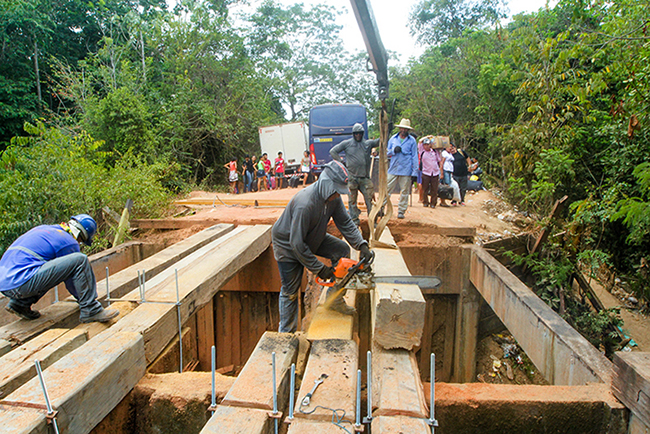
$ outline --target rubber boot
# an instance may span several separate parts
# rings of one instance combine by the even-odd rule
[[[343,298],[347,290],[342,290],[329,304],[329,309],[346,315],[352,315],[356,313],[356,309],[348,305]],[[328,302],[333,295],[333,288],[329,288],[327,294],[327,298]]]

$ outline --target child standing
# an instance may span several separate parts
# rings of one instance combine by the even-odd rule
[[[228,179],[230,186],[230,194],[236,194],[237,190],[238,177],[237,166],[237,157],[233,157],[229,160],[231,161],[223,166],[229,170],[229,174]]]
[[[282,189],[283,183],[285,176],[285,162],[282,156],[282,152],[278,152],[278,156],[275,160],[275,175],[276,179],[277,189]]]

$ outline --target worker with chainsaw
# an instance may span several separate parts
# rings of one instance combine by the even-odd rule
[[[4,309],[26,320],[33,320],[40,317],[40,313],[30,307],[52,288],[63,282],[80,305],[80,322],[105,322],[117,316],[119,312],[114,309],[104,309],[97,300],[96,281],[87,256],[80,252],[80,242],[90,246],[97,229],[96,221],[87,214],[81,214],[72,217],[69,222],[56,225],[41,225],[33,228],[18,238],[6,251],[0,260],[0,293],[10,299]]]
[[[343,141],[330,149],[330,154],[333,159],[338,161],[343,162],[340,153],[345,152],[345,165],[349,172],[348,187],[350,191],[349,198],[349,214],[357,227],[360,223],[359,217],[360,211],[357,205],[358,192],[361,191],[364,198],[368,215],[369,215],[372,207],[373,185],[370,171],[372,150],[379,145],[379,139],[371,140],[364,139],[365,130],[362,124],[357,123],[352,127],[353,138]]]
[[[400,123],[395,126],[399,128],[399,132],[389,139],[387,146],[387,155],[390,159],[387,180],[387,192],[389,196],[396,184],[399,184],[400,193],[400,197],[398,205],[398,219],[404,219],[408,204],[410,190],[413,182],[413,178],[417,179],[419,162],[418,149],[417,143],[415,139],[410,133],[412,129],[411,124],[409,119],[402,119]]]
[[[304,267],[323,280],[334,280],[334,265],[342,258],[350,256],[350,248],[345,242],[327,233],[327,226],[331,218],[338,229],[351,246],[360,251],[360,260],[371,261],[372,255],[367,243],[363,238],[347,212],[340,196],[349,193],[347,185],[349,176],[346,167],[338,161],[332,161],[326,164],[317,182],[300,191],[293,197],[272,229],[272,236],[274,255],[280,272],[281,286],[279,305],[280,319],[279,332],[296,332],[298,322],[298,298]],[[330,309],[350,315],[356,310],[344,302],[342,291],[334,297],[334,291],[328,290]],[[330,259],[333,266],[328,266],[319,260],[316,255]]]

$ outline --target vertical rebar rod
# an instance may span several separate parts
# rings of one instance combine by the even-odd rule
[[[276,353],[272,351],[272,373],[273,395],[273,415],[277,415],[278,411],[277,402],[277,398],[276,375]],[[275,434],[278,434],[278,419],[274,417],[274,428]]]
[[[431,352],[430,369],[430,416],[429,423],[431,427],[431,433],[434,434],[435,428],[438,424],[435,418],[435,354]]]
[[[59,301],[58,285],[57,287],[56,285],[54,289],[55,291],[54,303],[58,303]]]
[[[211,406],[213,409],[216,405],[216,380],[215,376],[216,370],[216,347],[213,345],[211,348],[211,363],[212,381],[212,385]],[[211,413],[214,414],[214,409]]]
[[[143,300],[142,287],[142,282],[141,271],[139,270],[137,270],[138,276],[138,287],[141,300],[141,301]]]
[[[367,351],[367,410],[367,423],[370,423],[372,419],[372,358],[371,351]]]
[[[142,301],[143,303],[146,302],[146,271],[144,268],[142,271]]]
[[[109,278],[109,268],[107,265],[106,270],[106,296],[107,306],[110,306],[110,297]]]
[[[291,367],[290,388],[289,414],[289,420],[292,421],[293,419],[294,413],[295,385],[295,363],[292,363]]]
[[[357,373],[357,389],[356,404],[355,427],[359,428],[361,425],[361,385],[362,371],[359,369]]]
[[[45,400],[46,404],[47,412],[48,416],[53,414],[54,412],[52,407],[44,380],[41,367],[39,360],[35,360],[35,365],[38,377],[41,385]],[[55,434],[59,434],[58,426],[57,423],[56,418],[52,418],[52,424],[54,428]]]
[[[179,342],[179,372],[182,373],[183,371],[183,355],[182,332],[181,309],[180,299],[178,277],[178,273],[176,268],[175,271],[176,293],[176,302],[178,318]]]

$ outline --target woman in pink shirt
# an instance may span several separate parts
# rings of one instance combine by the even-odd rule
[[[422,188],[424,193],[423,200],[423,206],[428,207],[435,208],[437,203],[438,188],[439,182],[439,178],[441,171],[442,159],[439,151],[431,148],[431,139],[425,138],[423,142],[423,150],[420,156],[420,161],[422,176]]]

